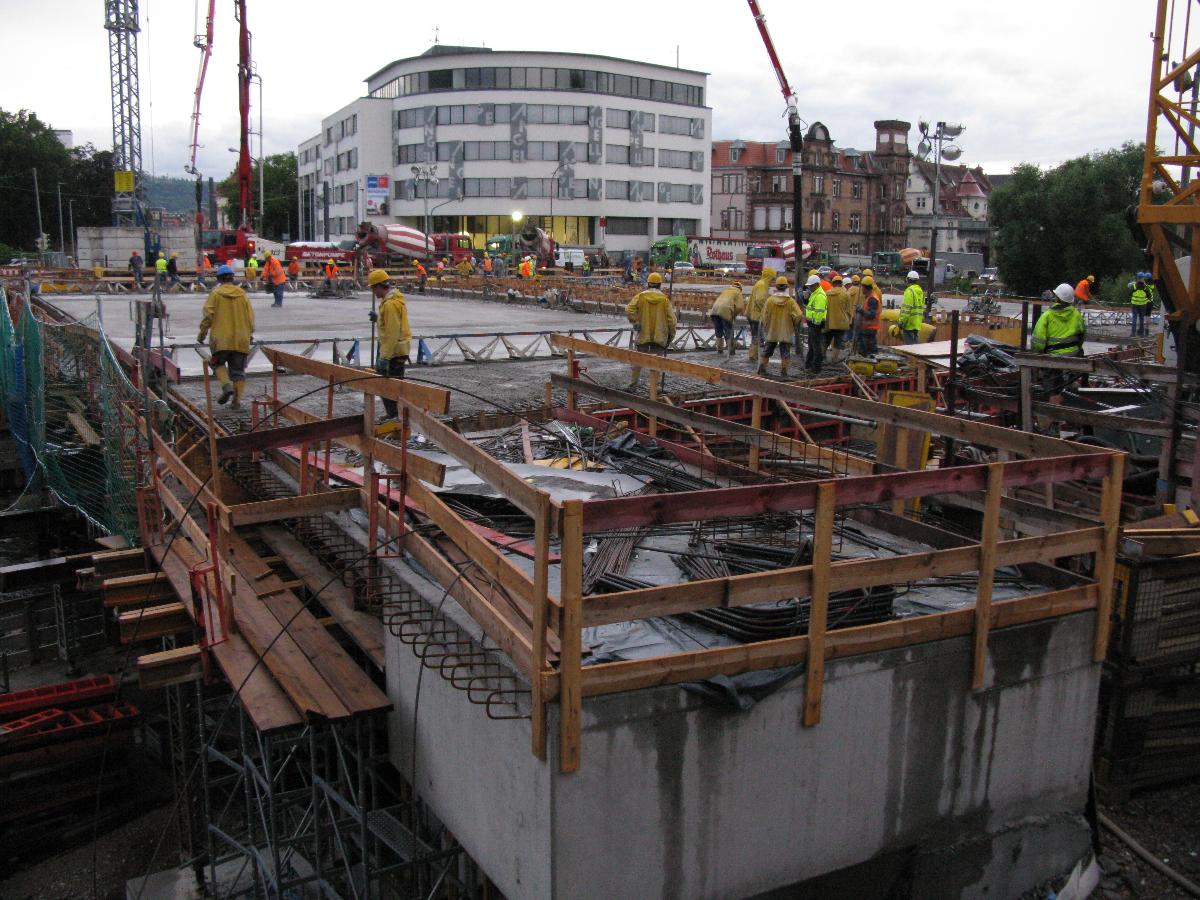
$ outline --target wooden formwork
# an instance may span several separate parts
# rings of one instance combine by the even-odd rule
[[[301,460],[318,462],[323,442],[356,447],[368,460],[359,500],[378,530],[391,536],[447,589],[528,679],[532,690],[532,749],[542,759],[547,753],[546,703],[559,702],[558,765],[567,773],[579,767],[582,705],[587,697],[801,663],[808,669],[805,722],[819,723],[825,661],[954,636],[971,636],[976,644],[971,671],[963,673],[963,690],[983,687],[989,630],[1090,610],[1096,610],[1095,659],[1102,659],[1107,645],[1123,456],[1092,447],[564,337],[552,338],[571,365],[579,355],[589,354],[742,390],[761,398],[877,422],[901,430],[938,434],[998,450],[997,462],[928,471],[897,471],[858,457],[845,476],[613,499],[556,501],[440,421],[404,382],[378,382],[357,372],[272,350],[266,352],[276,368],[302,372],[365,392],[366,408],[360,433],[350,434],[344,420],[299,414],[274,399],[280,417],[297,424],[239,439],[238,453],[303,440]],[[813,512],[815,557],[811,565],[585,597],[581,586],[584,540],[614,529],[775,513]],[[800,596],[813,598],[808,634],[642,660],[584,665],[583,628],[714,607],[727,607]],[[389,395],[398,402],[403,428],[415,428],[511,501],[534,522],[533,571],[528,574],[461,518],[423,483],[416,456],[374,437],[372,397]],[[946,494],[970,497],[983,512],[982,537],[973,543],[883,559],[831,560],[829,534],[835,511]],[[832,592],[979,571],[975,608],[827,632],[823,613]],[[1009,491],[1048,480],[1098,478],[1104,500],[1097,522],[1068,517],[1063,528],[1031,536],[1009,536],[1001,522]],[[1091,556],[1094,576],[1073,586],[993,603],[990,579],[997,566],[1051,562],[1065,556]],[[479,590],[398,514],[406,503],[422,511],[484,576],[493,589]],[[313,503],[340,505],[349,498],[329,489],[274,505],[270,512],[282,516]],[[555,542],[560,556],[558,597],[547,590]],[[229,519],[268,512],[264,506],[229,506]],[[683,412],[663,403],[652,411],[665,420],[686,419]],[[816,447],[833,470],[846,454],[834,448]],[[379,488],[384,477],[400,488],[398,494]],[[389,477],[375,471],[378,461],[397,471]],[[583,393],[584,385],[568,375],[568,388]],[[321,486],[320,478],[301,478],[302,483]]]

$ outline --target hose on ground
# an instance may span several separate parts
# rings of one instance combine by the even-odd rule
[[[1191,881],[1161,861],[1102,812],[1098,812],[1098,817],[1100,824],[1126,845],[1140,858],[1183,889],[1187,893],[1194,897],[1200,898],[1200,886]]]

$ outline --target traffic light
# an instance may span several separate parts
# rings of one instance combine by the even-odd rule
[[[49,244],[49,236],[42,231],[36,240],[36,246],[38,250],[43,251],[48,250]]]

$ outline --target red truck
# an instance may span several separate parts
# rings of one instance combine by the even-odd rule
[[[470,260],[473,256],[473,250],[470,235],[463,233],[434,233],[430,235],[433,245],[433,254],[439,260],[446,257],[449,261],[449,265],[453,266],[465,259]]]
[[[284,258],[287,263],[294,259],[304,264],[322,264],[332,258],[339,267],[346,266],[353,266],[355,259],[354,243],[350,241],[334,242],[307,241],[290,243],[285,246]]]
[[[257,244],[255,237],[248,229],[241,228],[234,230],[226,229],[222,230],[206,229],[201,231],[201,244],[202,252],[214,259],[217,265],[227,263],[234,259],[246,260],[255,253]]]

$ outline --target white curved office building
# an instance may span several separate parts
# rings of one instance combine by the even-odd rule
[[[366,78],[367,94],[322,120],[320,133],[299,146],[301,239],[351,238],[357,221],[400,222],[422,228],[428,210],[432,232],[466,232],[479,250],[489,235],[511,232],[514,211],[544,227],[561,243],[604,246],[609,252],[644,251],[662,234],[709,234],[709,166],[711,146],[711,111],[706,105],[706,73],[588,54],[504,51],[436,45],[420,56],[398,60]],[[436,184],[419,174],[432,166]]]

